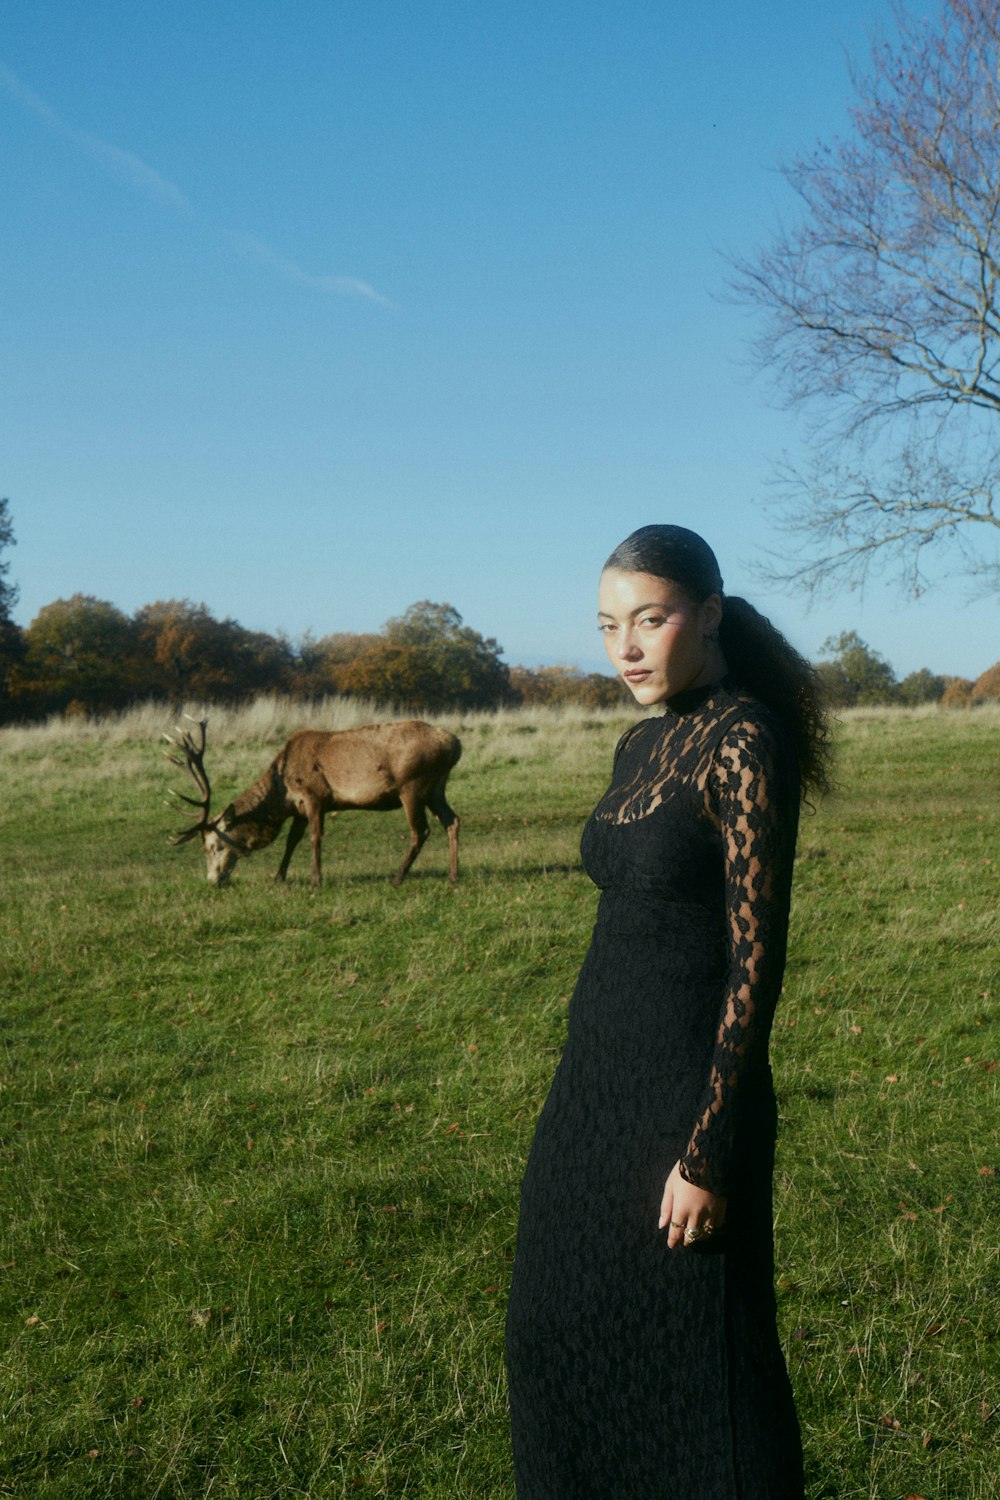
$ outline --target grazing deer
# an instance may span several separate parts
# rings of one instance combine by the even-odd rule
[[[210,814],[211,789],[204,765],[207,720],[201,720],[198,743],[190,732],[177,728],[177,737],[163,736],[184,758],[164,752],[170,761],[187,769],[201,794],[199,798],[173,794],[197,809],[194,823],[169,839],[176,846],[201,835],[210,884],[224,887],[237,860],[271,844],[288,818],[292,819],[283,857],[274,879],[284,881],[292,854],[308,828],[312,847],[312,886],[321,885],[321,845],[325,813],[354,808],[380,811],[404,807],[411,832],[411,843],[392,883],[400,884],[429,835],[426,811],[429,807],[449,834],[449,882],[457,881],[459,819],[445,798],[446,782],[461,753],[460,741],[451,733],[416,720],[379,724],[332,732],[303,730],[294,734],[256,782],[214,818]]]

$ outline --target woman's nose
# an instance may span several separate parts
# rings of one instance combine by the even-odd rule
[[[635,637],[630,630],[625,629],[621,633],[618,644],[618,655],[623,660],[634,660],[641,656],[641,650]]]

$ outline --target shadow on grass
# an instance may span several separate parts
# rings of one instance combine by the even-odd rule
[[[460,876],[457,886],[469,885],[482,878],[512,880],[524,880],[553,875],[582,875],[582,865],[578,862],[554,862],[512,867],[478,864]],[[339,887],[360,887],[392,884],[392,877],[385,874],[366,873],[362,874],[332,874],[324,877],[322,890],[333,890]],[[415,884],[432,883],[448,884],[446,874],[435,870],[410,871],[399,890]],[[301,878],[291,875],[283,882],[270,881],[280,888],[314,890],[307,877]],[[234,878],[224,890],[236,893],[240,887],[240,879]]]

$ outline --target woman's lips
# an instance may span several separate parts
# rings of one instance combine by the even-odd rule
[[[635,682],[642,681],[649,677],[651,674],[649,669],[634,669],[626,671],[623,675],[624,679],[629,682]]]

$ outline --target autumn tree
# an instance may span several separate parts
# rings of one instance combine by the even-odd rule
[[[1000,0],[945,0],[936,22],[926,22],[897,7],[898,39],[875,44],[868,73],[856,78],[851,134],[793,159],[781,172],[798,201],[799,214],[757,257],[735,262],[735,292],[766,315],[756,352],[786,403],[804,405],[811,416],[812,462],[781,474],[785,524],[799,542],[798,551],[769,569],[773,577],[814,590],[839,583],[857,587],[875,567],[887,570],[918,593],[945,562],[966,571],[983,593],[1000,586],[1000,146]]]
[[[501,648],[493,638],[484,638],[462,622],[462,617],[451,604],[422,601],[410,606],[402,616],[387,621],[384,631],[338,672],[341,692],[417,709],[437,711],[461,708],[490,708],[512,700],[508,669],[501,659]]]
[[[217,620],[205,605],[186,600],[166,600],[142,607],[133,618],[143,662],[143,696],[166,698],[176,703],[193,699],[205,702],[237,702],[261,693],[286,691],[291,682],[292,652],[287,643],[263,632],[251,632],[232,619]]]
[[[949,708],[967,708],[971,706],[971,694],[975,684],[972,680],[956,676],[950,676],[945,678],[945,689],[940,700],[942,707]]]
[[[972,704],[987,702],[1000,702],[1000,662],[998,662],[981,674],[971,687],[970,700]]]
[[[344,692],[344,674],[358,656],[379,640],[377,635],[369,633],[335,632],[316,639],[308,634],[300,641],[296,655],[292,690],[296,697],[313,699]]]
[[[59,599],[43,607],[24,632],[24,661],[11,672],[11,699],[18,710],[38,713],[64,710],[72,704],[93,713],[122,707],[133,698],[135,679],[135,635],[131,620],[111,603],[89,595],[77,594],[68,599]]]
[[[24,633],[12,619],[0,619],[0,722],[14,716],[13,691],[17,676],[23,664],[25,652]]]
[[[510,700],[509,669],[502,660],[502,648],[494,638],[485,638],[464,623],[460,614],[453,606],[424,600],[411,605],[402,616],[389,620],[385,627],[385,639],[390,646],[421,653],[426,669],[434,673],[439,683],[438,701],[442,707],[489,708]]]
[[[553,665],[534,668],[515,666],[510,669],[510,685],[518,701],[527,706],[538,705],[551,706],[574,705],[591,708],[619,707],[632,702],[631,695],[620,678],[595,672],[584,673],[574,666]]]

